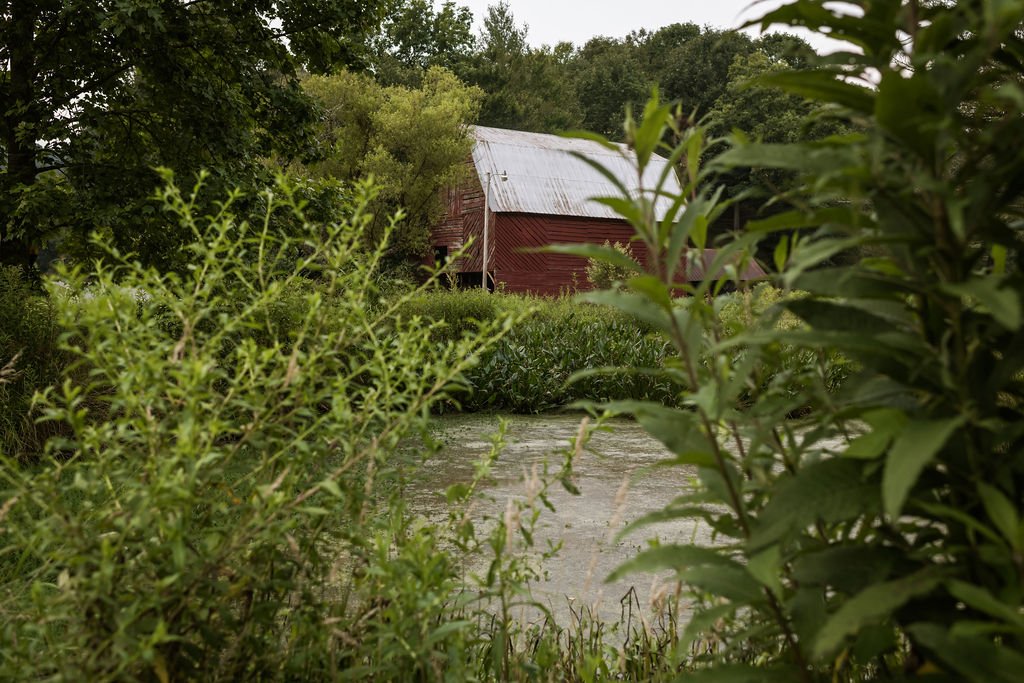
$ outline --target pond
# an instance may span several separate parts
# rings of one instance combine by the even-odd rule
[[[573,496],[557,483],[549,492],[556,512],[544,509],[535,538],[537,548],[545,548],[548,540],[564,544],[558,554],[544,563],[544,579],[532,586],[533,597],[549,606],[561,621],[572,607],[587,606],[604,621],[618,621],[621,612],[620,601],[634,585],[642,608],[647,610],[651,593],[665,590],[666,578],[637,574],[609,584],[604,579],[620,564],[636,554],[654,533],[665,541],[711,545],[710,528],[695,520],[678,520],[643,529],[618,542],[614,537],[623,526],[663,506],[690,488],[697,471],[689,467],[651,468],[670,456],[667,450],[632,420],[618,419],[608,422],[610,429],[594,432],[587,449],[575,463],[575,482],[582,494]],[[556,472],[563,457],[556,452],[567,447],[579,428],[582,416],[569,414],[531,416],[507,416],[506,447],[495,466],[485,492],[491,500],[476,505],[471,513],[477,518],[501,516],[509,498],[526,496],[524,479],[547,458]],[[473,479],[474,463],[490,450],[490,436],[497,431],[501,416],[460,415],[438,419],[438,436],[446,447],[428,466],[406,494],[411,509],[433,520],[444,519],[447,513],[444,492],[448,486]],[[489,558],[469,559],[469,572],[485,572]]]

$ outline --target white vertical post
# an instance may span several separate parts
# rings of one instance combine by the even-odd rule
[[[482,264],[482,289],[489,291],[487,285],[487,271],[489,242],[488,238],[489,216],[489,196],[492,172],[488,171],[486,173],[485,201],[484,206],[483,233]]]

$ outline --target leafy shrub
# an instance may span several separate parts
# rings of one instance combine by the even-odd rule
[[[671,131],[683,141],[672,153],[688,160],[683,202],[667,220],[637,229],[651,256],[652,272],[630,279],[627,290],[588,294],[584,299],[619,307],[653,325],[674,350],[664,375],[674,381],[688,409],[678,411],[653,402],[611,403],[609,409],[632,413],[685,464],[697,467],[700,488],[633,525],[634,529],[668,518],[703,518],[725,544],[714,549],[669,542],[642,552],[616,572],[673,570],[701,606],[674,652],[681,659],[696,639],[711,639],[721,646],[703,656],[709,680],[905,680],[907,676],[972,682],[1017,681],[1024,670],[1024,594],[1021,589],[1024,528],[1023,356],[1019,351],[1024,319],[1024,277],[1006,267],[1019,252],[1024,158],[1007,141],[1024,137],[1021,60],[1024,3],[855,2],[863,17],[830,2],[799,0],[767,13],[762,23],[812,26],[855,43],[862,51],[840,53],[839,67],[770,76],[766,81],[814,98],[858,133],[814,143],[774,145],[741,142],[714,162],[719,168],[766,167],[799,172],[801,186],[795,210],[765,219],[719,253],[723,260],[746,258],[765,231],[796,227],[817,229],[778,247],[779,284],[805,293],[770,306],[744,330],[727,337],[712,296],[734,277],[687,286],[692,302],[684,310],[672,305],[668,273],[689,238],[704,247],[697,229],[722,213],[709,176],[698,164],[705,137],[701,126]],[[826,372],[794,394],[784,375],[764,383],[764,367],[782,345],[817,353],[840,352],[857,364],[839,392],[828,393]],[[653,101],[626,133],[642,168],[676,120],[667,107]],[[850,266],[821,268],[832,255],[863,245],[874,246],[873,254]],[[797,407],[813,406],[809,421],[799,426],[785,420]],[[641,215],[650,198],[622,197],[632,216]],[[788,313],[801,319],[799,328],[777,323]]]
[[[740,395],[740,402],[750,400],[751,390],[765,390],[771,387],[795,397],[807,393],[832,394],[839,391],[854,365],[847,357],[833,349],[808,348],[800,344],[788,343],[781,341],[760,343],[755,353],[760,357],[749,380],[749,389]],[[797,291],[786,291],[763,281],[752,288],[718,296],[714,306],[720,336],[724,339],[735,339],[763,326],[763,331],[788,332],[808,329],[800,318],[784,308],[787,302],[796,301],[805,297],[805,293]],[[736,346],[729,351],[737,362],[746,357],[748,350],[745,346]],[[805,414],[814,402],[794,409],[792,415]],[[704,363],[711,363],[713,356],[705,356]],[[772,310],[782,311],[776,315]]]
[[[585,273],[590,284],[599,289],[606,289],[612,287],[614,283],[623,282],[632,274],[630,270],[611,262],[592,257],[588,259]],[[605,240],[604,247],[615,250],[627,258],[635,260],[629,245],[616,241],[613,246],[609,240]]]
[[[579,320],[571,313],[559,317],[539,316],[521,322],[489,352],[482,356],[480,364],[467,373],[467,381],[473,392],[460,399],[463,410],[498,409],[519,413],[537,413],[564,407],[578,400],[609,400],[633,398],[647,399],[673,403],[675,399],[672,385],[662,379],[629,368],[661,368],[667,349],[662,341],[645,334],[634,322],[622,320],[610,312],[602,310],[604,320],[582,315]]]
[[[513,307],[512,303],[504,297],[493,295],[480,289],[469,289],[465,290],[440,290],[421,292],[404,303],[399,312],[406,317],[418,316],[437,325],[433,329],[434,339],[441,341],[450,341],[455,340],[475,331],[480,323],[485,323],[495,320],[502,311]]]
[[[459,410],[502,410],[518,413],[537,413],[564,407],[578,401],[639,399],[677,405],[679,400],[673,384],[657,374],[670,356],[668,343],[653,334],[649,325],[609,306],[583,303],[569,297],[550,298],[492,294],[477,289],[425,292],[413,298],[402,308],[403,316],[416,315],[441,324],[433,329],[436,340],[445,343],[472,333],[480,323],[507,317],[522,318],[501,341],[481,356],[481,363],[465,373],[469,392],[457,396]],[[849,363],[840,355],[795,347],[791,344],[776,344],[770,348],[773,358],[760,364],[758,386],[773,382],[786,385],[791,395],[818,381],[823,372],[827,378],[825,391],[835,392],[848,372]],[[720,295],[714,301],[723,337],[732,337],[748,330],[772,306],[795,296],[764,283],[755,289]],[[795,315],[783,313],[772,325],[779,329],[795,329],[803,325]],[[676,299],[674,306],[683,309],[690,305],[688,298]],[[744,353],[740,347],[732,353]]]
[[[189,275],[160,274],[112,251],[95,273],[64,269],[48,287],[62,334],[59,349],[88,370],[86,383],[67,381],[47,391],[42,405],[49,420],[66,425],[67,437],[47,442],[47,457],[30,470],[7,458],[0,460],[0,620],[3,624],[0,678],[15,680],[209,679],[330,679],[341,668],[367,666],[390,678],[428,676],[437,658],[461,661],[468,639],[464,623],[453,629],[440,614],[454,589],[450,567],[423,574],[416,595],[436,595],[433,612],[423,607],[413,616],[420,636],[398,648],[378,648],[379,640],[359,638],[378,608],[363,590],[403,557],[432,555],[430,534],[400,535],[390,524],[388,496],[397,494],[403,460],[393,458],[400,444],[414,443],[430,411],[495,335],[472,336],[442,348],[429,342],[430,327],[417,320],[394,319],[394,309],[367,306],[383,249],[367,254],[361,247],[365,216],[326,226],[306,224],[303,238],[282,236],[234,218],[230,198],[212,218],[196,217],[191,198],[169,186],[163,193],[164,206],[196,236]],[[286,188],[267,198],[268,211],[300,212]],[[104,387],[99,409],[84,399],[95,385]]]

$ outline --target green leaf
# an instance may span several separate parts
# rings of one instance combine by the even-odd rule
[[[784,307],[804,320],[814,329],[853,332],[867,335],[887,332],[893,329],[892,322],[869,312],[857,306],[811,299],[798,299],[784,302]]]
[[[747,564],[747,570],[760,584],[766,587],[777,597],[781,597],[784,592],[780,578],[781,570],[781,550],[779,545],[774,545],[757,554],[750,557]]]
[[[628,286],[633,290],[645,296],[650,300],[667,310],[671,310],[673,303],[668,287],[659,279],[653,275],[645,274],[630,278],[627,282]]]
[[[1014,550],[1019,552],[1021,543],[1020,522],[1016,508],[1010,500],[998,489],[980,481],[977,486],[983,504],[990,519],[995,523],[996,527]]]
[[[738,566],[709,566],[705,565],[682,570],[678,572],[679,579],[690,586],[713,595],[746,605],[763,601],[766,597],[761,585],[750,575],[745,568]]]
[[[826,71],[790,71],[766,74],[759,77],[757,81],[774,86],[810,99],[838,104],[862,113],[871,113],[874,108],[874,91],[842,80],[842,75]]]
[[[921,500],[912,500],[913,508],[924,512],[938,519],[953,520],[963,525],[969,529],[984,536],[995,543],[1000,543],[1000,538],[988,526],[959,509],[938,503],[933,503]]]
[[[1005,621],[1018,629],[1024,630],[1024,616],[1019,607],[1015,608],[1006,604],[987,591],[983,587],[957,580],[946,581],[946,587],[952,596],[972,607],[998,619]]]
[[[679,643],[687,647],[702,635],[714,629],[721,620],[729,617],[742,606],[735,603],[728,602],[711,606],[695,611],[685,628]]]
[[[667,123],[671,115],[671,106],[659,104],[658,92],[655,88],[644,109],[643,119],[639,126],[634,129],[632,142],[637,158],[638,167],[642,170],[646,167],[655,151],[663,138]]]
[[[627,197],[594,197],[593,201],[609,207],[617,214],[627,221],[637,232],[642,234],[647,229],[647,218],[645,214],[644,207],[638,202],[642,201]]]
[[[1018,292],[1010,286],[1003,287],[1004,281],[1002,277],[991,276],[982,278],[975,278],[963,283],[942,285],[943,290],[952,294],[970,297],[980,304],[1004,327],[1011,331],[1020,329],[1022,322],[1021,302]]]
[[[1024,670],[1024,656],[1005,645],[994,645],[989,638],[974,636],[953,636],[937,624],[925,623],[917,623],[907,627],[911,640],[927,649],[932,656],[945,666],[963,676],[966,683],[1020,683],[1020,673]]]
[[[633,317],[649,324],[657,330],[667,333],[671,332],[671,319],[666,311],[645,296],[637,293],[606,290],[588,292],[580,296],[581,300],[610,306],[616,308]]]
[[[706,247],[708,227],[709,223],[706,215],[700,214],[695,217],[690,236],[694,244],[698,249],[702,250]]]
[[[446,488],[445,492],[445,496],[448,503],[455,503],[464,499],[469,493],[471,489],[470,485],[464,482],[454,484]]]
[[[1007,253],[1007,249],[1005,246],[998,244],[993,244],[991,248],[991,253],[993,264],[993,272],[997,275],[1003,275],[1005,272]]]
[[[343,496],[342,492],[337,482],[332,479],[326,479],[320,482],[319,487],[336,498],[342,498]]]
[[[778,213],[766,218],[754,220],[747,223],[747,231],[766,232],[786,231],[801,228],[818,227],[829,224],[836,224],[847,226],[867,222],[867,218],[847,207],[830,207],[826,208],[818,208],[808,211],[795,209]]]
[[[887,408],[882,408],[869,411],[863,414],[862,418],[868,425],[870,429],[864,434],[853,439],[843,453],[844,457],[867,459],[879,458],[895,437],[904,427],[909,419],[902,410]]]
[[[620,540],[636,530],[655,524],[681,519],[698,518],[706,519],[711,514],[707,508],[696,506],[671,506],[653,511],[644,515],[625,526],[616,536],[616,540]],[[670,466],[676,466],[676,462],[672,461]]]
[[[788,254],[788,240],[784,238],[779,240],[773,254],[773,261],[777,271],[782,272],[785,266]]]
[[[699,195],[687,204],[682,214],[673,226],[666,255],[666,267],[670,278],[675,282],[675,274],[681,263],[683,256],[683,251],[687,246],[697,222],[698,217],[707,217],[719,202],[725,186],[719,186],[710,198],[703,194]]]
[[[866,299],[893,299],[905,291],[906,284],[891,276],[866,270],[858,267],[837,267],[803,272],[793,283],[796,288],[820,295]]]
[[[845,602],[840,607],[826,622],[813,645],[813,654],[816,659],[821,660],[833,654],[847,637],[855,635],[865,626],[880,623],[888,619],[893,612],[910,600],[933,590],[941,581],[940,577],[931,570],[924,570],[895,580],[872,585]]]
[[[819,519],[827,523],[851,519],[878,507],[879,503],[877,485],[863,479],[862,466],[858,461],[834,457],[802,468],[796,475],[784,479],[776,485],[764,510],[758,519],[748,544],[751,552],[755,552],[779,540],[788,533],[808,527]]]
[[[696,181],[699,175],[700,157],[704,147],[704,138],[702,129],[697,129],[690,134],[686,144],[686,168],[688,175],[688,182],[692,183]]]
[[[624,197],[632,196],[628,189],[623,183],[620,177],[598,161],[585,154],[573,151],[570,154],[589,166],[594,169],[608,180],[619,192]]]
[[[759,144],[755,143],[731,148],[716,158],[712,165],[729,169],[739,167],[758,167],[783,169],[815,174],[827,175],[856,161],[851,155],[851,151],[843,148],[820,143],[786,144]]]
[[[924,468],[932,461],[950,437],[966,420],[961,416],[956,417],[932,420],[916,420],[909,423],[898,436],[892,446],[887,457],[883,474],[882,493],[884,508],[887,514],[894,518],[898,516],[911,489],[916,482]]]
[[[572,130],[561,133],[561,137],[569,139],[579,139],[594,142],[608,150],[616,152],[620,150],[620,146],[612,142],[602,135],[593,132],[582,130]]]
[[[658,403],[641,401],[618,401],[605,404],[604,408],[614,413],[625,413],[633,415],[648,433],[663,443],[667,449],[673,453],[680,464],[689,464],[705,467],[714,466],[716,462],[708,440],[700,428],[696,414],[692,411],[673,409]]]
[[[793,578],[803,586],[829,587],[849,594],[857,593],[869,585],[886,579],[899,558],[899,553],[887,548],[856,545],[834,545],[817,551],[799,555],[793,562]]]
[[[426,647],[430,647],[443,640],[449,636],[470,627],[472,622],[465,620],[457,620],[444,623],[432,631],[427,638],[424,644]]]
[[[919,156],[930,162],[936,155],[936,132],[941,126],[937,118],[943,107],[940,94],[936,91],[930,79],[924,74],[916,73],[906,79],[898,70],[884,72],[875,99],[875,119],[881,127]],[[907,102],[914,102],[914,107],[908,107]]]
[[[636,261],[621,251],[613,247],[594,244],[555,244],[536,249],[541,252],[571,255],[589,259],[593,259],[635,272],[642,272],[642,268]]]
[[[725,551],[686,545],[664,545],[645,550],[618,567],[605,579],[605,583],[615,581],[631,573],[650,573],[671,570],[679,572],[692,567],[710,565],[720,568],[731,567],[743,572],[743,568],[725,555]]]

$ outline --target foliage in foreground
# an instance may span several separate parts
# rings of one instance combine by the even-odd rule
[[[722,646],[707,659],[709,680],[747,681],[894,680],[920,675],[936,681],[1017,682],[1024,668],[1024,440],[1023,280],[1016,263],[1022,224],[1022,156],[1005,141],[1024,136],[1022,73],[1024,2],[857,2],[862,18],[817,0],[798,0],[768,14],[763,22],[825,27],[861,48],[816,71],[774,74],[766,80],[818,101],[859,134],[794,145],[741,144],[716,160],[720,168],[760,166],[798,172],[803,187],[791,199],[803,208],[751,224],[752,232],[721,250],[722,280],[682,286],[693,298],[685,310],[672,304],[673,271],[688,240],[704,249],[703,227],[724,209],[697,163],[704,131],[698,126],[675,132],[684,142],[668,152],[688,165],[687,196],[664,221],[654,221],[651,197],[611,199],[634,224],[651,257],[646,273],[637,265],[626,290],[587,294],[584,299],[616,306],[655,328],[674,349],[665,374],[677,384],[687,408],[678,411],[652,402],[617,402],[607,408],[633,414],[675,454],[675,463],[698,468],[700,486],[632,527],[694,516],[712,526],[723,545],[713,548],[671,543],[642,552],[616,573],[671,569],[703,605],[678,646],[709,628]],[[807,293],[768,309],[752,326],[729,338],[720,325],[718,300],[704,297],[735,278],[729,272],[730,259],[744,259],[765,231],[814,227],[813,235],[782,241],[776,251],[781,284]],[[779,343],[823,354],[837,349],[857,363],[857,370],[838,393],[828,393],[825,373],[796,396],[759,380]],[[668,109],[653,101],[628,134],[642,168],[675,120]],[[868,245],[874,255],[846,268],[820,268],[830,255]],[[797,405],[809,402],[815,410],[802,428],[785,421]],[[622,261],[608,249],[567,247],[561,251]],[[786,311],[807,324],[791,330],[774,323]]]
[[[277,237],[263,225],[240,222],[227,201],[218,215],[205,220],[192,213],[196,198],[168,188],[162,196],[167,207],[195,233],[193,270],[186,276],[160,275],[112,252],[107,265],[91,273],[65,269],[49,287],[63,333],[61,348],[88,372],[85,381],[66,379],[42,398],[47,419],[67,425],[69,436],[48,441],[46,458],[32,469],[6,458],[0,464],[3,488],[0,611],[3,623],[0,678],[23,679],[44,676],[65,680],[320,677],[367,662],[423,673],[435,654],[465,642],[465,626],[444,625],[439,616],[453,590],[450,568],[426,577],[416,622],[427,630],[403,636],[419,639],[416,652],[388,665],[380,640],[348,633],[372,608],[347,577],[381,570],[373,554],[392,545],[392,527],[379,521],[377,504],[395,489],[397,444],[416,436],[434,404],[501,327],[495,323],[474,340],[454,343],[439,354],[419,320],[391,320],[393,309],[366,306],[382,250],[367,255],[360,242],[366,216],[327,226],[306,225],[304,240]],[[304,288],[303,317],[286,325],[273,313],[298,285]],[[298,211],[286,190],[268,198],[268,213]],[[430,534],[420,534],[418,543],[437,542]]]

